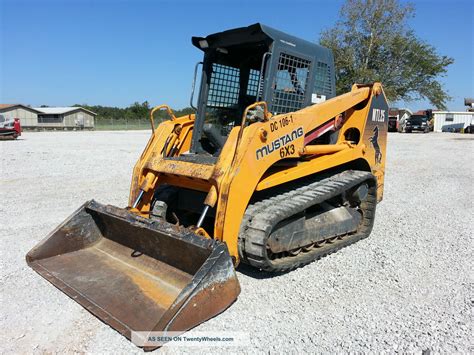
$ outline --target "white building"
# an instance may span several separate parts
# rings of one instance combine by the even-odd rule
[[[474,112],[465,112],[461,111],[457,112],[449,111],[433,111],[434,123],[434,132],[459,132],[474,124]]]
[[[45,128],[69,128],[92,129],[94,126],[94,119],[96,115],[95,113],[81,107],[38,107],[34,110],[38,111],[38,126]]]
[[[61,129],[65,130],[70,129],[93,129],[96,113],[81,107],[38,107],[34,108],[19,104],[0,104],[0,115],[7,119],[19,118],[23,128],[28,129]]]
[[[6,119],[11,120],[15,118],[19,118],[20,122],[23,127],[37,127],[38,123],[38,111],[30,107],[24,105],[18,104],[0,104],[0,114]]]

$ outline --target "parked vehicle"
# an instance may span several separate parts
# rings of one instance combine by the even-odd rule
[[[398,130],[399,123],[398,121],[398,117],[396,116],[389,116],[388,127],[388,131],[391,132],[397,132]]]
[[[404,132],[404,127],[405,129],[406,122],[411,116],[413,114],[412,111],[407,108],[403,108],[399,109],[393,109],[393,110],[390,115],[389,119],[389,130],[390,128],[390,123],[392,126],[392,130],[394,125],[397,132]],[[396,122],[394,122],[393,118],[396,118]],[[392,122],[391,124],[390,122],[391,120]]]
[[[464,132],[468,133],[469,133],[469,131],[467,132],[466,131],[464,128],[464,123],[462,122],[458,123],[456,123],[442,126],[442,132],[455,133],[460,133]],[[470,127],[469,125],[468,127]],[[466,129],[468,129],[467,127]]]
[[[428,118],[425,116],[412,115],[406,122],[404,129],[405,134],[406,133],[412,133],[413,131],[417,131],[425,133],[429,132]]]
[[[21,129],[20,120],[17,118],[12,119],[10,118],[5,118],[5,116],[1,114],[0,115],[0,139],[15,139],[19,136],[21,135]]]

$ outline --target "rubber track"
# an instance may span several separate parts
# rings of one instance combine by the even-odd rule
[[[373,226],[376,204],[376,182],[374,177],[370,172],[349,170],[309,184],[291,186],[288,190],[276,195],[257,202],[248,206],[243,218],[239,235],[239,252],[242,261],[262,270],[276,272],[283,272],[298,268],[369,236]],[[337,238],[331,242],[327,242],[306,252],[302,252],[296,256],[286,256],[276,259],[269,259],[266,246],[268,238],[274,226],[281,221],[301,212],[310,207],[342,194],[346,191],[360,184],[365,181],[369,184],[369,194],[360,206],[363,216],[358,231],[352,234]]]

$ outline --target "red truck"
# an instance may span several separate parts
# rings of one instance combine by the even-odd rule
[[[5,118],[4,115],[0,114],[0,139],[14,139],[19,138],[17,137],[21,135],[21,128],[20,119],[18,118]]]

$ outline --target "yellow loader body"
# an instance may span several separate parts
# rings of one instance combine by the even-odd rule
[[[125,209],[88,201],[27,254],[27,262],[37,272],[92,313],[127,337],[132,339],[135,332],[183,332],[222,312],[235,301],[241,290],[234,270],[242,261],[262,270],[280,272],[295,269],[370,235],[373,224],[376,204],[383,199],[383,191],[388,121],[388,108],[381,84],[354,85],[348,93],[313,104],[308,82],[314,68],[309,56],[298,59],[290,47],[286,49],[281,46],[292,41],[310,52],[321,53],[331,59],[327,51],[261,25],[255,25],[192,40],[205,51],[198,112],[176,118],[169,106],[161,105],[151,111],[152,134],[133,171],[129,202]],[[233,73],[237,79],[231,82],[240,86],[222,93],[232,92],[234,104],[213,102],[223,77]],[[165,108],[170,118],[155,127],[154,113]],[[147,350],[157,348],[157,344],[147,342],[137,344]],[[282,72],[291,87],[281,88]],[[270,41],[271,35],[285,37],[285,41]],[[258,68],[261,72],[258,79],[250,81]]]

